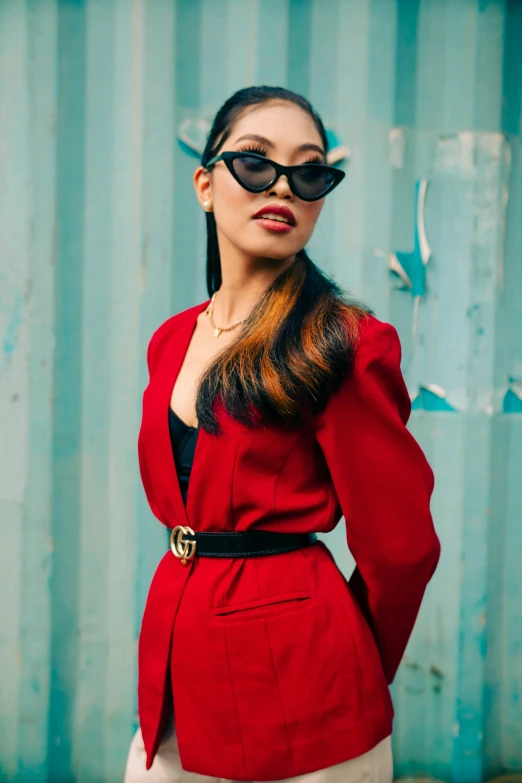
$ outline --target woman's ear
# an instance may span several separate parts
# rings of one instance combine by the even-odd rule
[[[195,171],[193,177],[194,185],[198,201],[202,206],[206,201],[212,203],[212,189],[211,185],[210,174],[201,164]]]

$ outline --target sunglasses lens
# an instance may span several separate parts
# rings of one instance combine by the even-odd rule
[[[259,159],[252,157],[245,156],[243,157],[236,157],[233,161],[233,165],[235,173],[244,184],[254,189],[264,190],[275,177],[275,170],[271,164]]]
[[[325,192],[326,192],[333,182],[334,177],[329,169],[321,165],[308,164],[295,171],[293,179],[296,191],[298,196],[305,198],[318,198]]]
[[[305,164],[295,170],[293,177],[293,186],[296,196],[310,200],[319,199],[324,193],[328,191],[335,180],[335,176],[329,167],[318,164]],[[235,157],[232,163],[236,176],[246,187],[259,192],[265,190],[276,177],[276,171],[269,161],[247,155]]]

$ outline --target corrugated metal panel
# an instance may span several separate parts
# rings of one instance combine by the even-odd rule
[[[403,367],[416,407],[411,426],[431,461],[437,478],[433,508],[444,551],[393,690],[397,716],[394,737],[396,775],[428,773],[445,780],[475,781],[522,767],[522,591],[518,567],[522,554],[522,417],[519,382],[522,377],[522,167],[520,140],[522,96],[522,6],[513,0],[165,0],[0,0],[0,332],[1,336],[0,591],[2,598],[0,652],[0,778],[8,780],[120,780],[135,719],[135,644],[148,584],[165,546],[164,533],[148,511],[137,473],[136,446],[142,391],[146,382],[145,349],[152,330],[168,315],[204,299],[204,220],[192,191],[192,172],[197,164],[176,141],[182,121],[210,117],[234,90],[249,84],[283,84],[307,95],[351,153],[346,182],[326,205],[308,251],[319,264],[398,327],[403,345]],[[328,539],[343,570],[351,567],[342,524]]]

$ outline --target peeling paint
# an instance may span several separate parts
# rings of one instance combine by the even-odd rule
[[[331,129],[326,129],[326,133],[328,144],[328,150],[326,158],[328,165],[334,166],[343,160],[347,160],[351,156],[351,152],[349,148],[343,144],[339,136]]]
[[[503,412],[508,414],[517,413],[522,413],[522,378],[510,376],[508,380],[509,386],[503,400]]]
[[[432,383],[430,384],[420,384],[418,394],[412,401],[412,410],[439,411],[445,411],[452,412],[457,411],[455,407],[447,401],[447,393],[445,389],[437,384]]]
[[[443,169],[447,173],[455,173],[470,179],[475,175],[476,166],[475,161],[475,133],[468,131],[449,136],[441,136],[438,141],[436,147],[436,153],[435,168]]]
[[[401,169],[404,167],[404,159],[406,144],[404,133],[402,128],[392,128],[389,133],[389,163],[392,168]]]
[[[426,292],[425,280],[426,276],[426,267],[430,259],[432,251],[427,238],[424,218],[426,194],[428,184],[426,179],[421,179],[416,184],[414,235],[414,246],[411,252],[397,251],[390,256],[389,265],[390,270],[399,276],[414,297],[424,297]]]
[[[178,129],[178,141],[182,150],[193,157],[200,159],[205,147],[207,136],[211,127],[211,121],[205,118],[188,116],[179,122]]]
[[[399,261],[396,254],[393,253],[389,255],[388,262],[388,266],[389,270],[393,272],[402,280],[403,286],[411,290],[413,286],[412,285],[412,281]]]

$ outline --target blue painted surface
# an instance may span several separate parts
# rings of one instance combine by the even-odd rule
[[[522,413],[522,390],[520,387],[520,381],[516,382],[513,382],[511,388],[509,388],[504,397],[503,404],[503,413]]]
[[[519,402],[522,373],[522,4],[511,0],[110,0],[0,0],[0,432],[0,594],[10,599],[0,607],[0,779],[23,781],[120,780],[132,731],[136,728],[136,643],[148,584],[166,545],[164,531],[150,513],[139,481],[136,451],[142,392],[146,382],[145,349],[153,329],[169,315],[206,298],[204,217],[193,193],[194,153],[180,141],[181,128],[207,121],[234,90],[249,84],[283,84],[305,94],[319,110],[335,141],[349,150],[345,183],[328,199],[308,249],[313,260],[398,329],[403,347],[403,369],[413,400],[411,427],[435,469],[436,483],[432,509],[443,547],[440,566],[428,590],[402,665],[392,689],[396,711],[394,746],[396,777],[428,774],[442,780],[469,783],[522,769],[522,480],[522,410]],[[347,575],[353,566],[342,524],[326,539]],[[417,204],[419,182],[428,182],[423,220],[432,254],[427,265],[421,253]],[[405,288],[389,268],[394,253],[413,283]]]
[[[416,183],[415,190],[415,206],[413,251],[409,252],[397,252],[394,256],[398,264],[396,273],[403,283],[403,287],[409,289],[413,297],[424,297],[426,292],[426,268],[431,252],[426,244],[427,240],[424,229],[425,200],[426,180]]]
[[[447,402],[443,393],[439,392],[437,393],[430,389],[429,388],[421,387],[417,395],[412,401],[412,410],[441,411],[455,411],[455,408]]]

